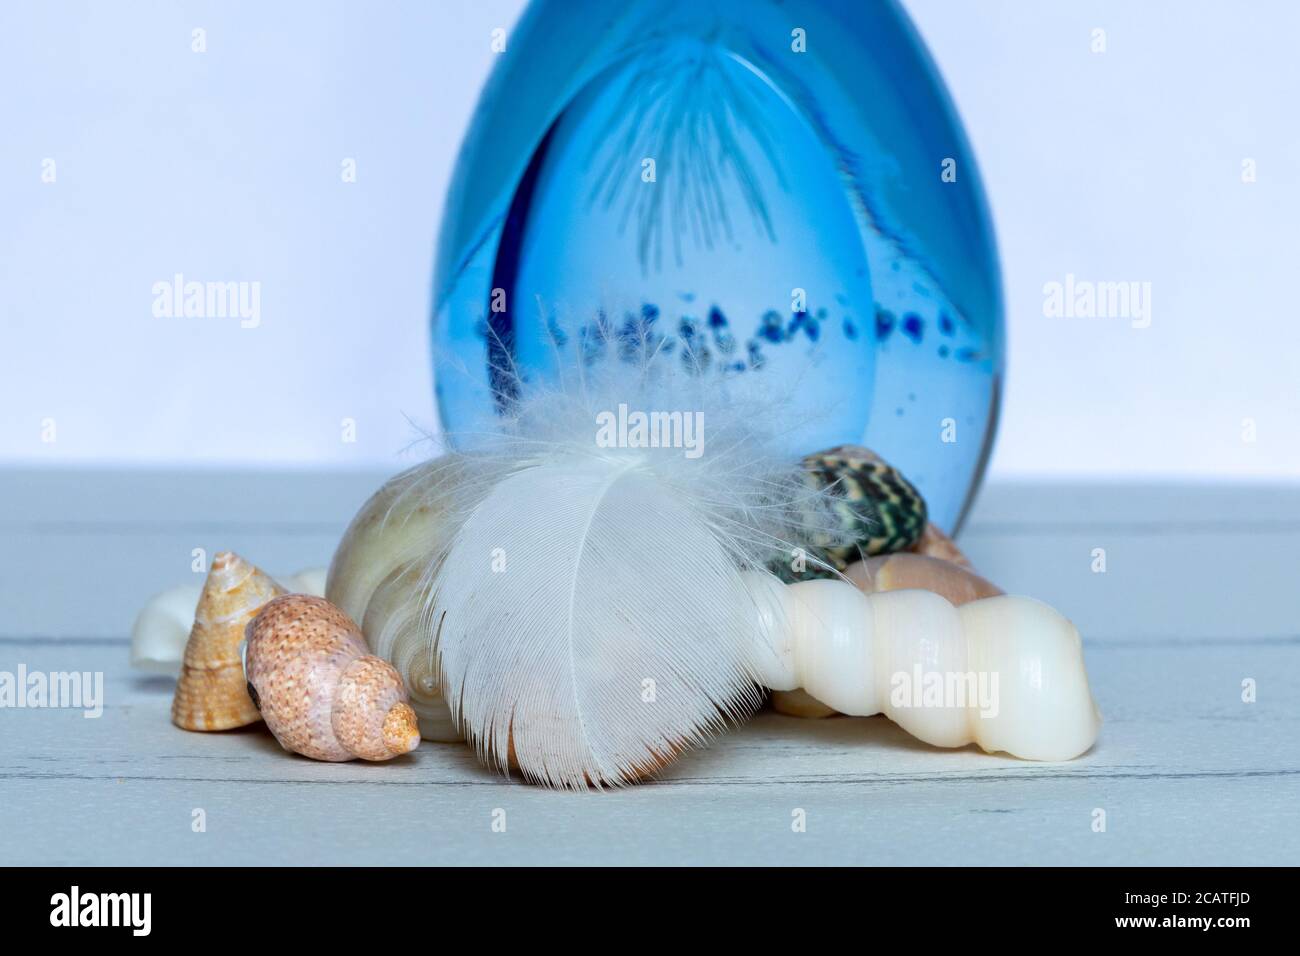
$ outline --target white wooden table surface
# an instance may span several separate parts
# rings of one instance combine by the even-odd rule
[[[415,754],[389,764],[321,764],[288,755],[261,729],[206,735],[184,733],[168,722],[172,681],[130,671],[126,636],[138,607],[156,590],[191,579],[191,549],[235,549],[274,573],[327,563],[341,530],[382,476],[369,474],[227,474],[10,471],[0,476],[0,671],[103,671],[106,700],[102,718],[86,719],[76,710],[0,709],[0,864],[764,863],[769,864],[1300,864],[1300,488],[1090,485],[1006,485],[987,487],[961,541],[980,570],[1009,590],[1041,597],[1068,614],[1083,631],[1092,686],[1106,720],[1097,748],[1070,764],[1038,764],[918,744],[882,718],[802,721],[767,713],[671,766],[658,782],[621,791],[579,795],[546,791],[490,774],[462,746],[425,743]],[[1106,573],[1092,571],[1095,548],[1105,548]],[[1257,701],[1241,699],[1246,678],[1256,681]],[[806,833],[791,829],[796,809],[806,812]],[[206,832],[192,831],[195,809],[205,812]],[[497,810],[505,811],[505,833],[491,827]],[[1097,809],[1105,812],[1105,832],[1094,832]]]

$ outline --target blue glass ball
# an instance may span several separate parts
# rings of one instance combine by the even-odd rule
[[[506,42],[462,148],[446,208],[435,274],[433,355],[439,415],[452,442],[470,441],[532,386],[558,382],[571,364],[616,360],[638,362],[647,342],[693,375],[727,375],[734,387],[780,398],[776,431],[796,457],[843,443],[866,445],[898,467],[925,496],[933,521],[954,532],[978,484],[995,430],[1004,352],[1000,273],[979,177],[951,102],[915,30],[897,4],[817,0],[668,0],[613,5],[599,0],[535,0]]]

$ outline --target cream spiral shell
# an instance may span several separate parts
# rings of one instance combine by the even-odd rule
[[[419,557],[429,551],[429,542],[442,533],[444,515],[432,490],[442,481],[455,480],[455,466],[443,457],[423,464],[391,478],[362,506],[350,524],[331,562],[325,592],[328,599],[357,621],[372,652],[393,664],[403,678],[424,739],[451,743],[462,738],[438,689],[438,678],[427,634],[417,627],[419,610],[423,605],[422,583],[425,569]]]
[[[899,552],[854,562],[845,571],[846,578],[865,593],[914,589],[929,591],[939,595],[955,606],[1002,594],[1002,590],[971,570],[968,563],[960,564],[950,560],[917,553]],[[774,690],[771,698],[774,709],[786,715],[804,718],[822,718],[836,715],[837,711],[803,690],[782,691]],[[960,556],[953,546],[952,551]]]
[[[755,669],[762,683],[776,690],[802,689],[839,712],[863,716],[882,713],[920,740],[942,747],[957,747],[974,742],[987,752],[1003,752],[1034,760],[1069,760],[1088,750],[1096,740],[1101,719],[1090,692],[1080,638],[1072,624],[1049,606],[1030,598],[1004,595],[981,599],[956,607],[939,595],[925,590],[903,590],[866,595],[848,583],[822,579],[785,586],[771,575],[746,571],[755,607]]]

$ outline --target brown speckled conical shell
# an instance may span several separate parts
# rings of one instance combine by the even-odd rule
[[[420,734],[400,676],[390,663],[369,654],[360,630],[348,615],[324,599],[303,595],[284,595],[268,603],[248,626],[245,671],[269,729],[285,749],[322,761],[386,760],[416,748]]]
[[[285,592],[278,584],[258,568],[231,552],[220,552],[214,558],[196,609],[195,620],[186,646],[172,707],[172,720],[180,728],[195,731],[221,731],[254,723],[262,719],[247,692],[240,652],[246,626],[266,602]]]

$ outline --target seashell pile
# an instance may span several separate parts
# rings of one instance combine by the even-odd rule
[[[834,541],[810,531],[817,523],[806,519],[807,548],[824,567],[798,572],[779,566],[755,569],[763,557],[737,569],[756,619],[743,624],[753,673],[769,691],[776,711],[802,717],[883,713],[921,739],[945,748],[968,743],[1033,759],[1070,759],[1093,745],[1100,721],[1087,681],[1078,633],[1066,619],[1040,601],[1010,596],[974,571],[955,543],[928,521],[924,499],[899,472],[865,448],[843,446],[806,457],[793,485],[831,492],[844,535]],[[325,581],[294,582],[326,593],[326,598],[291,592],[233,552],[218,553],[199,597],[181,662],[171,719],[186,730],[223,730],[262,721],[285,749],[320,761],[386,760],[415,750],[421,738],[457,742],[463,736],[441,694],[446,637],[434,638],[428,597],[434,581],[461,600],[492,593],[472,572],[467,586],[447,574],[449,560],[429,558],[455,525],[442,482],[473,484],[480,473],[452,457],[427,462],[388,481],[357,512],[335,554]],[[954,671],[1006,676],[998,708],[968,701],[940,707],[899,705],[891,695],[891,676],[938,663]],[[154,598],[137,619],[132,661],[154,670],[172,666],[194,597],[191,589],[176,589]],[[638,760],[562,778],[566,786],[631,783],[662,768],[707,730],[683,716],[670,735]],[[566,724],[544,708],[522,730],[568,747]],[[500,756],[512,770],[522,769],[515,747],[521,728],[507,709]],[[706,669],[733,666],[715,640],[708,638],[691,666]],[[520,678],[526,694],[533,673],[507,657],[501,680]],[[462,654],[480,660],[479,631],[464,628]],[[495,519],[514,520],[515,510],[497,509]]]

